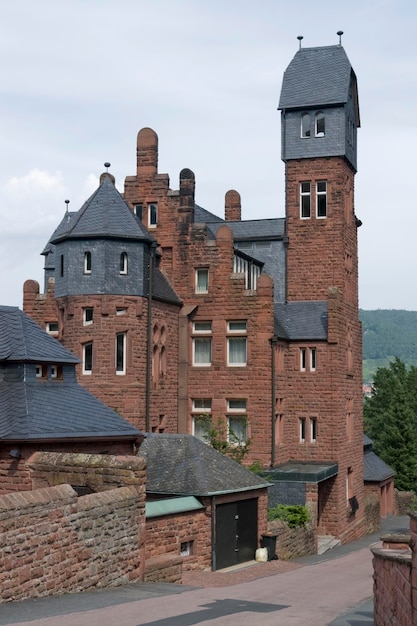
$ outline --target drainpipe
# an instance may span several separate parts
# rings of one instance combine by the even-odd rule
[[[153,273],[155,252],[158,244],[156,242],[152,242],[150,246],[149,256],[148,277],[148,300],[147,323],[147,341],[146,364],[146,378],[145,401],[145,432],[150,432],[150,397],[152,354],[152,309],[153,287]]]
[[[216,571],[216,513],[216,498],[217,497],[213,496],[211,502],[211,525],[212,559],[212,571]]]
[[[271,460],[270,467],[273,468],[275,464],[275,445],[276,431],[275,408],[276,403],[275,384],[275,350],[277,343],[277,338],[273,337],[270,341],[271,345]]]

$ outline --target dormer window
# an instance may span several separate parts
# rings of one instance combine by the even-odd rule
[[[37,364],[36,367],[36,374],[35,374],[37,379],[46,379],[47,377],[47,368],[46,364]]]
[[[315,136],[318,137],[324,137],[325,135],[325,117],[323,113],[322,112],[318,112],[315,116]]]
[[[126,252],[122,252],[120,256],[120,274],[127,275],[128,271],[128,256]]]
[[[310,116],[308,113],[304,113],[301,117],[301,138],[308,138],[311,136],[310,125]]]
[[[84,254],[84,274],[90,274],[92,265],[91,253],[90,251],[86,251]]]
[[[51,365],[51,378],[55,380],[62,380],[63,376],[63,370],[62,365]]]

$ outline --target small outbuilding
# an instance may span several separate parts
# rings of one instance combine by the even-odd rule
[[[267,490],[270,483],[193,436],[185,434],[147,434],[138,454],[145,458],[147,465],[147,513],[146,560],[169,554],[183,556],[183,569],[208,569],[217,570],[253,560],[262,535],[267,531]]]

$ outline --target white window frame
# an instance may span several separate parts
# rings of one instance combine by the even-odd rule
[[[94,308],[92,307],[84,307],[83,310],[83,326],[87,326],[93,324],[94,312]],[[86,319],[90,317],[90,312],[91,314],[91,319]]]
[[[209,268],[197,268],[195,271],[195,294],[204,294],[208,293],[209,283]],[[204,276],[206,280],[201,280]],[[203,283],[203,286],[200,284]]]
[[[248,431],[247,408],[247,403],[246,399],[241,398],[239,399],[227,399],[227,435],[229,443],[237,446],[246,444],[248,440]],[[244,438],[237,441],[231,441],[230,436],[231,431],[236,433],[235,429],[231,428],[231,423],[234,420],[244,423]]]
[[[121,307],[117,307],[116,310],[116,314],[117,316],[126,315],[127,313],[127,308]]]
[[[83,344],[82,347],[82,375],[91,375],[93,368],[93,342],[91,341]],[[90,351],[91,349],[91,355],[87,355],[87,350]],[[88,360],[92,360],[90,364],[87,363]],[[91,366],[87,369],[86,364]]]
[[[155,202],[150,202],[152,203],[148,203],[148,208],[147,206],[148,214],[148,227],[151,228],[156,228],[158,224],[158,204]]]
[[[311,219],[312,200],[311,193],[311,181],[300,181],[300,219],[304,220]],[[304,199],[308,199],[308,207],[304,207]],[[308,208],[308,215],[303,214],[307,208]]]
[[[212,406],[212,402],[211,398],[196,398],[192,400],[192,434],[202,441],[207,442],[207,433],[204,437],[196,432],[196,419],[203,417],[211,418]]]
[[[123,251],[120,255],[120,269],[119,273],[122,275],[127,275],[128,273],[128,256],[126,251]]]
[[[327,181],[322,180],[316,182],[316,219],[327,219]],[[323,215],[319,215],[319,205],[324,197],[325,211]],[[319,189],[319,185],[324,185],[324,189]]]
[[[57,322],[47,322],[46,325],[46,332],[50,335],[55,337],[59,335],[59,323]]]
[[[37,364],[35,368],[35,377],[39,379],[45,379],[47,376],[47,366],[44,364]]]
[[[91,274],[92,262],[92,258],[91,251],[85,251],[84,254],[84,263],[83,268],[84,266],[83,273],[86,274]]]
[[[229,336],[227,336],[227,365],[230,367],[243,367],[247,366],[248,356],[247,329],[247,320],[235,320],[227,322],[227,332]],[[244,359],[240,361],[231,361],[231,349],[232,343],[238,341],[244,345]]]
[[[115,365],[116,375],[126,375],[126,356],[127,336],[127,332],[121,332],[116,334],[115,341]],[[120,360],[119,350],[121,347],[121,358]]]
[[[309,368],[312,372],[316,371],[317,363],[317,352],[316,348],[310,348],[309,351]]]
[[[301,114],[300,125],[300,137],[304,139],[305,138],[310,138],[311,134],[311,118],[309,113],[305,112]]]
[[[212,326],[211,322],[207,321],[197,321],[193,323],[193,334],[198,336],[193,336],[192,341],[192,362],[193,366],[198,367],[210,367],[212,364]],[[206,344],[209,345],[209,359],[204,362],[197,362],[196,359],[197,352],[196,348],[200,342],[200,345]]]
[[[318,111],[315,115],[314,125],[315,131],[315,137],[324,137],[325,135],[325,116],[323,112],[322,111]],[[321,121],[323,121],[323,130],[318,130],[318,126]]]

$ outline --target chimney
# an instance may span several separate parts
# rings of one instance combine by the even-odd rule
[[[225,196],[225,221],[241,221],[241,200],[240,195],[237,191],[233,190],[229,190]]]

